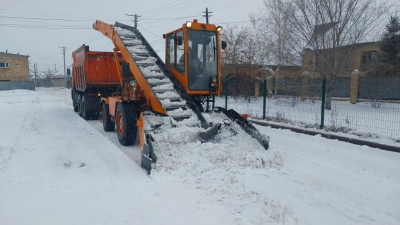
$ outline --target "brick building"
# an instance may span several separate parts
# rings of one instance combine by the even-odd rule
[[[23,55],[0,52],[0,81],[29,81],[29,69],[28,56],[23,56]]]
[[[371,70],[376,62],[377,58],[377,54],[380,50],[380,42],[367,42],[347,46],[343,46],[337,49],[338,53],[336,54],[337,58],[336,61],[342,63],[341,67],[342,67],[339,77],[350,77],[352,73],[356,70],[358,71],[360,76],[368,76],[368,74]],[[317,66],[317,56],[315,52],[309,49],[305,49],[302,59],[302,67],[303,73],[306,72],[312,77],[318,78],[322,76],[321,75],[318,70]],[[327,49],[325,50],[320,50],[319,55],[321,61],[328,55],[332,52],[332,49]],[[323,68],[324,67],[323,62],[319,62],[321,63],[320,67]]]

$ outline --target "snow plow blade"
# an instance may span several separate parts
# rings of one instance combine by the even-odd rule
[[[199,134],[200,138],[202,143],[206,142],[212,139],[217,134],[221,127],[221,124],[218,124],[216,125],[210,129],[206,131]]]
[[[227,110],[223,108],[219,107],[216,107],[212,110],[217,113],[223,113],[229,118],[233,121],[240,125],[241,128],[248,134],[252,137],[256,139],[267,151],[269,147],[269,137],[265,135],[260,133],[252,124],[245,119],[238,113],[234,110],[233,109]]]
[[[155,156],[152,144],[152,143],[154,140],[150,134],[147,134],[145,135],[146,141],[143,147],[143,151],[141,159],[141,167],[146,170],[149,175],[152,167],[152,163],[156,163],[157,159],[156,154]]]

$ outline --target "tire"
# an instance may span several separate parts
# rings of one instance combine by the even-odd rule
[[[73,103],[73,107],[75,112],[78,112],[77,95],[76,91],[73,90],[75,89],[71,89]]]
[[[82,96],[79,94],[77,94],[77,98],[78,102],[77,100],[78,112],[79,116],[83,117],[82,116],[82,103],[81,105],[82,100]]]
[[[111,115],[109,113],[109,105],[103,103],[102,108],[102,113],[103,127],[104,131],[108,132],[116,130],[115,129],[115,122],[114,124],[111,120]]]
[[[81,108],[82,114],[82,118],[86,119],[84,120],[89,120],[90,118],[90,111],[87,110],[85,102],[85,96],[83,93],[81,100],[81,104],[82,110]]]
[[[116,114],[117,134],[120,144],[124,146],[132,145],[135,143],[138,129],[137,127],[136,120],[134,117],[134,108],[130,105],[118,104]]]
[[[90,116],[91,114],[91,119],[94,120],[98,120],[99,115],[99,111],[91,111]]]

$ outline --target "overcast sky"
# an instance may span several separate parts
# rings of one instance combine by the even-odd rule
[[[159,53],[160,57],[164,60],[164,43],[161,35],[178,28],[188,20],[196,18],[201,22],[206,22],[202,15],[206,7],[213,12],[210,22],[223,26],[228,22],[248,21],[249,12],[258,10],[261,0],[133,0],[22,0],[0,0],[0,52],[17,53],[30,56],[29,61],[30,65],[37,63],[40,72],[49,69],[53,70],[56,63],[58,71],[63,71],[63,59],[60,46],[66,46],[66,65],[70,66],[72,62],[71,53],[83,44],[90,45],[90,50],[105,51],[112,51],[113,47],[111,41],[99,32],[92,29],[92,23],[97,19],[112,23],[116,21],[132,25],[132,17],[125,16],[125,13],[141,15],[139,23],[139,30]]]

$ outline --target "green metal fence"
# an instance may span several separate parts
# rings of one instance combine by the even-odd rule
[[[379,134],[397,138],[400,137],[400,78],[362,78],[357,87],[357,100],[355,104],[350,103],[351,83],[350,78],[342,78],[335,81],[333,87],[328,94],[327,83],[325,79],[299,79],[261,80],[252,81],[248,80],[231,80],[223,82],[223,90],[220,96],[216,98],[216,106],[224,107],[228,109],[234,109],[240,113],[247,114],[252,118],[287,124],[309,128],[324,129],[329,131],[348,132],[356,133],[365,136]],[[330,104],[330,108],[325,107]]]

